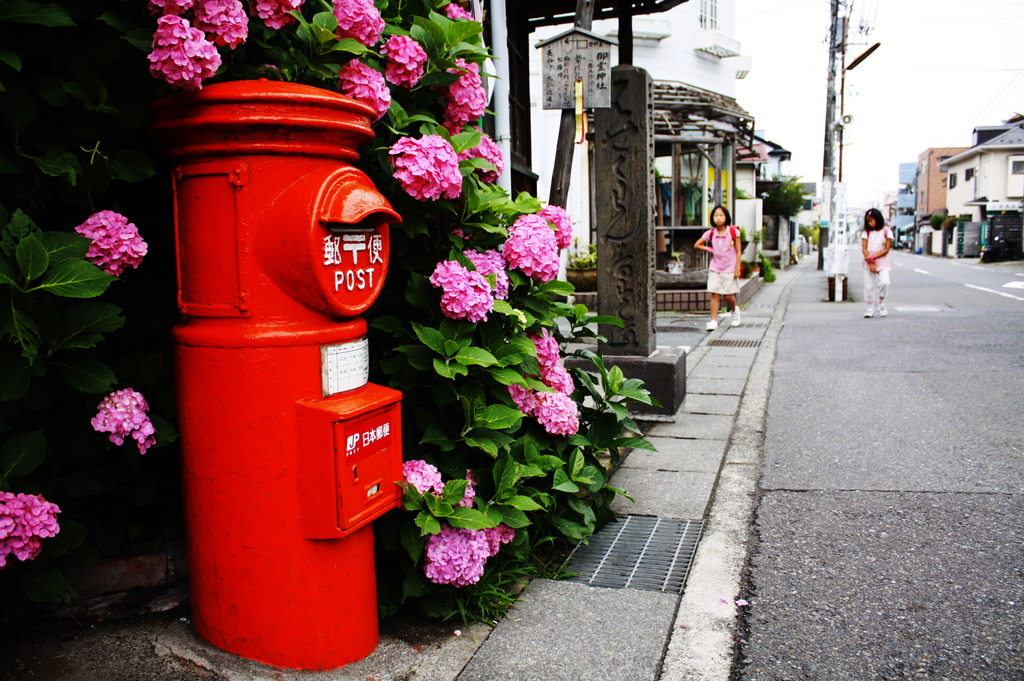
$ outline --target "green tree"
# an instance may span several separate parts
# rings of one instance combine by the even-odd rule
[[[802,209],[806,199],[810,194],[805,191],[799,177],[782,177],[779,184],[770,190],[764,199],[763,214],[768,215],[777,215],[792,217],[798,214]]]

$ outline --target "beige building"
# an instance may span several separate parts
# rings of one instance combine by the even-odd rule
[[[945,147],[943,148],[930,148],[921,153],[918,160],[918,168],[916,202],[916,220],[918,224],[927,223],[930,216],[938,212],[945,212],[946,207],[947,173],[940,168],[940,164],[966,150],[970,147]]]

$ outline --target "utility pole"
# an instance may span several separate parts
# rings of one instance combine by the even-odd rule
[[[825,270],[829,278],[829,300],[840,301],[845,299],[845,278],[847,266],[845,223],[845,197],[836,172],[836,118],[837,106],[836,81],[839,60],[845,41],[840,34],[839,8],[840,0],[830,0],[829,61],[827,79],[827,93],[823,157],[822,187],[823,229],[827,221],[828,262]],[[819,257],[819,270],[824,264],[824,238]]]

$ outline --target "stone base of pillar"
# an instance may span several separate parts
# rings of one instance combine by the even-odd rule
[[[647,390],[662,405],[658,407],[641,403],[630,403],[630,412],[633,417],[643,420],[672,422],[676,420],[676,414],[686,395],[686,354],[680,347],[670,349],[659,349],[651,356],[643,357],[603,354],[603,359],[607,368],[616,366],[621,369],[626,378],[635,378],[643,381]],[[587,371],[594,370],[593,364],[589,360],[570,356],[565,359],[566,367],[577,367]]]

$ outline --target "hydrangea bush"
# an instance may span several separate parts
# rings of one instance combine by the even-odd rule
[[[0,497],[0,625],[47,603],[69,600],[76,577],[99,558],[155,552],[182,533],[178,463],[175,438],[168,330],[176,317],[168,181],[146,135],[146,103],[172,89],[151,75],[149,55],[159,13],[145,3],[98,0],[19,0],[0,12],[3,47],[0,52],[0,156]],[[238,42],[231,3],[209,4],[193,15],[191,1],[152,3],[179,7],[199,33],[219,36],[209,54]],[[104,396],[131,387],[149,408],[142,419],[134,409],[105,422],[110,431],[97,432],[90,421],[99,415]],[[213,70],[200,67],[194,78],[203,78]],[[109,439],[115,434],[126,439],[119,446]]]
[[[69,389],[85,394],[69,423],[77,424],[71,448],[89,449],[76,470],[54,469],[53,410],[42,409],[21,429],[0,430],[2,489],[39,494],[62,509],[59,535],[42,538],[42,553],[22,566],[36,577],[85,545],[101,545],[106,519],[75,520],[100,500],[163,502],[166,515],[176,511],[154,487],[138,483],[155,462],[174,458],[139,454],[174,440],[174,427],[158,414],[172,415],[163,350],[132,354],[139,340],[165,333],[175,315],[171,255],[169,188],[157,151],[144,144],[145,104],[174,90],[196,90],[219,80],[269,78],[310,84],[346,94],[375,107],[375,138],[360,150],[360,165],[404,219],[392,228],[389,280],[371,313],[372,380],[403,390],[404,508],[377,521],[382,610],[389,613],[411,598],[432,613],[491,618],[510,604],[517,579],[534,574],[611,517],[607,465],[623,448],[646,446],[626,409],[631,400],[650,401],[641,385],[592,357],[592,371],[566,370],[562,357],[569,342],[589,334],[595,321],[616,322],[564,302],[572,287],[556,279],[559,261],[571,235],[571,216],[528,195],[510,196],[495,184],[507,161],[484,129],[488,51],[481,38],[482,24],[462,5],[442,0],[155,0],[144,3],[110,3],[103,0],[22,1],[31,11],[1,19],[31,26],[0,58],[0,102],[6,111],[38,111],[36,118],[4,118],[21,147],[0,153],[0,172],[11,180],[0,189],[9,235],[0,246],[0,275],[11,261],[18,270],[0,283],[26,302],[25,316],[0,317],[11,350],[1,358],[0,409],[42,389],[37,376],[45,365],[49,403]],[[88,295],[124,297],[124,309],[95,300],[70,299],[77,325],[48,318],[34,329],[22,322],[52,308],[31,301],[63,293],[31,287],[43,277],[30,233],[53,253],[33,221],[45,218],[45,228],[75,239],[77,255],[47,265],[88,270]],[[115,454],[119,472],[108,481],[82,475]],[[158,521],[128,527],[128,538],[155,539]],[[67,583],[53,578],[39,600],[58,598]],[[13,408],[0,413],[0,427],[19,421]],[[163,276],[162,285],[139,285],[151,273]],[[121,535],[98,554],[129,545]],[[143,247],[130,228],[156,237]],[[80,29],[55,39],[50,33],[74,26]],[[131,517],[128,504],[107,515]],[[135,492],[120,492],[125,480],[133,482]],[[67,80],[64,89],[53,90],[54,78]],[[74,62],[75,72],[54,67]]]

